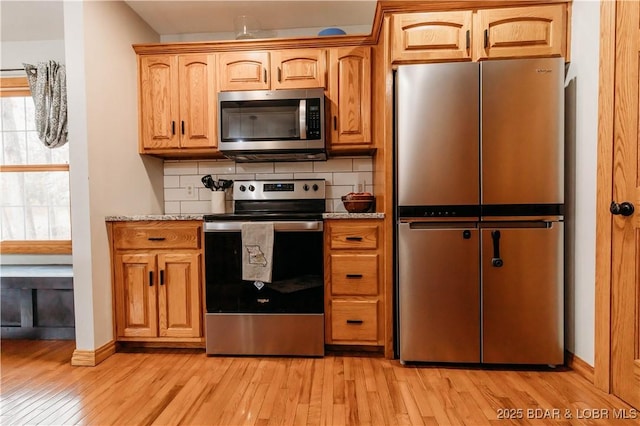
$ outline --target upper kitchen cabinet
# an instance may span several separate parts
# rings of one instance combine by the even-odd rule
[[[247,52],[226,52],[219,55],[219,64],[218,68],[219,88],[222,91],[251,90],[266,90],[270,88],[269,61],[269,52],[249,51]]]
[[[371,48],[367,46],[345,47],[333,48],[329,50],[330,78],[327,102],[328,106],[327,122],[331,129],[327,132],[330,136],[329,148],[333,151],[366,149],[371,147],[372,142],[371,131],[371,92],[372,88],[371,63]]]
[[[565,4],[498,9],[490,9],[478,10],[474,18],[473,29],[473,36],[476,59],[486,59],[516,57],[559,56],[567,57],[567,13]]]
[[[391,59],[394,64],[454,61],[472,61],[499,58],[514,58],[567,56],[567,14],[566,3],[548,5],[493,9],[480,9],[474,12],[470,10],[434,12],[393,14],[391,20]]]
[[[438,12],[394,14],[391,20],[392,36],[391,43],[391,54],[393,62],[410,62],[415,61],[419,62],[453,60],[471,60],[471,43],[472,11],[453,11],[451,12]]]
[[[190,54],[188,55],[165,55],[141,56],[139,60],[140,92],[140,131],[139,152],[145,154],[168,155],[179,155],[197,148],[202,152],[216,147],[217,140],[215,128],[215,56],[211,54]]]
[[[326,71],[326,51],[322,49],[292,49],[289,50],[233,52],[221,53],[219,60],[219,90],[224,91],[310,88],[326,87],[325,79]]]
[[[326,51],[323,49],[299,49],[295,50],[283,50],[271,52],[271,73],[275,78],[272,82],[272,89],[279,89],[314,88],[326,87],[325,79],[326,71]]]

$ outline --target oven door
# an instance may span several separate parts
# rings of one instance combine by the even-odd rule
[[[207,354],[234,355],[289,355],[320,356],[324,355],[324,314],[323,221],[306,221],[274,222],[273,264],[271,284],[242,280],[242,241],[241,234],[242,222],[232,221],[205,222],[205,242],[206,344]]]
[[[324,302],[323,273],[323,225],[321,221],[308,221],[274,222],[273,266],[271,283],[248,281],[242,280],[242,259],[241,222],[228,221],[205,223],[205,258],[206,304],[208,313],[226,312],[231,313],[323,313]]]

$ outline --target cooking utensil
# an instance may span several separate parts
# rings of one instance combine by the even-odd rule
[[[233,186],[233,180],[220,179],[218,182],[220,186],[221,190],[225,190]]]
[[[201,180],[202,182],[205,187],[213,191],[214,189],[214,181],[211,175],[206,175],[201,178]]]
[[[229,188],[233,185],[233,180],[221,179],[215,181],[211,175],[206,175],[201,178],[201,180],[204,186],[212,191],[223,191]]]

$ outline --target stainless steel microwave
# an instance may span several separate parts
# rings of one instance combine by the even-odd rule
[[[218,147],[222,154],[239,162],[270,161],[326,160],[324,112],[324,88],[309,89],[221,92],[218,96]]]

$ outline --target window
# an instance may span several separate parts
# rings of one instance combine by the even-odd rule
[[[0,237],[2,253],[25,253],[56,254],[71,253],[70,199],[69,194],[69,157],[68,144],[58,148],[51,149],[44,146],[38,138],[34,117],[34,105],[25,77],[0,78],[0,131],[1,135],[0,164],[0,186],[2,196],[0,200]]]

